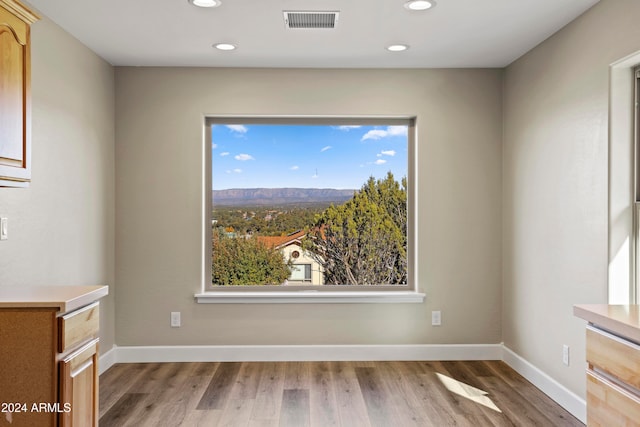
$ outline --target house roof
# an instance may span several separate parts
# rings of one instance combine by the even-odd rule
[[[262,242],[268,247],[277,249],[283,247],[287,246],[293,243],[300,243],[300,240],[306,236],[306,231],[300,230],[285,236],[257,236],[258,241]]]

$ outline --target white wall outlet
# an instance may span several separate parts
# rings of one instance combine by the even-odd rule
[[[563,349],[562,358],[563,363],[567,366],[569,366],[570,362],[570,349],[568,345],[563,345]]]
[[[0,219],[0,240],[7,240],[8,238],[8,218],[4,217]]]
[[[440,326],[441,324],[441,311],[432,311],[432,326]]]
[[[181,313],[179,312],[171,312],[171,327],[180,327],[181,325]]]

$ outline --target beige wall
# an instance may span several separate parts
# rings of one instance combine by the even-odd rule
[[[585,381],[584,322],[572,317],[572,305],[578,303],[607,303],[608,247],[608,130],[609,75],[611,63],[640,49],[639,2],[635,0],[603,0],[579,18],[507,68],[504,81],[503,250],[503,338],[507,346],[578,395],[584,396]],[[562,365],[562,344],[571,345],[571,367]]]
[[[110,285],[110,296],[103,300],[101,346],[103,352],[111,348],[115,342],[114,307],[114,77],[113,68],[46,18],[32,26],[32,123],[32,183],[28,189],[0,188],[0,215],[9,219],[9,239],[0,243],[0,287],[16,287],[34,285]]]
[[[435,343],[501,343],[501,127],[502,71],[496,70],[322,70],[152,68],[116,67],[116,283],[117,345],[240,344],[410,344]],[[419,288],[428,295],[425,304],[197,305],[193,294],[200,291],[201,252],[202,136],[204,114],[353,115],[416,115],[418,128],[418,228]],[[169,328],[169,311],[182,311],[182,328]],[[431,327],[429,318],[431,309],[442,310],[443,326]]]
[[[45,18],[33,26],[33,183],[29,189],[0,189],[0,215],[9,217],[10,240],[0,242],[0,286],[115,283],[103,303],[102,350],[118,345],[239,344],[372,344],[495,343],[501,342],[571,390],[584,397],[584,323],[571,315],[573,303],[606,302],[608,261],[619,249],[629,228],[627,147],[623,140],[613,160],[608,154],[608,123],[628,125],[628,120],[608,120],[610,64],[640,49],[640,29],[633,20],[640,14],[640,3],[635,0],[602,0],[598,5],[504,70],[342,70],[123,68],[114,69]],[[419,132],[417,167],[419,288],[428,295],[425,304],[197,305],[192,295],[200,290],[200,249],[202,174],[202,123],[204,114],[359,115],[416,115]],[[182,311],[183,328],[169,329],[169,311]],[[571,367],[561,364],[562,343],[572,346]],[[430,310],[442,310],[443,326],[430,327]],[[608,189],[609,174],[623,185]],[[620,235],[612,238],[615,221],[622,223]]]

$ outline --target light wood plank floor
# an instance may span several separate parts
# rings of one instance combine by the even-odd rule
[[[322,427],[335,426],[356,427],[365,426],[398,427],[421,426],[584,426],[579,421],[505,364],[498,361],[467,361],[463,362],[261,362],[116,364],[100,377],[100,426],[289,426],[294,427],[315,426]]]

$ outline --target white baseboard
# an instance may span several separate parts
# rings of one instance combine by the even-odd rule
[[[561,384],[502,344],[472,344],[468,345],[314,345],[240,346],[115,346],[100,357],[100,375],[116,363],[188,362],[279,361],[382,361],[403,360],[444,361],[467,360],[502,360],[582,422],[586,423],[586,402]]]
[[[116,363],[117,363],[117,346],[114,346],[104,354],[100,355],[98,369],[99,367],[99,376],[103,373]]]
[[[586,424],[586,401],[568,389],[541,370],[505,346],[503,354],[503,361],[565,409],[582,422]]]
[[[487,345],[304,345],[300,346],[290,345],[268,346],[121,346],[117,348],[117,363],[152,362],[189,362],[212,361],[354,361],[399,360],[502,360],[502,347],[499,343]]]

